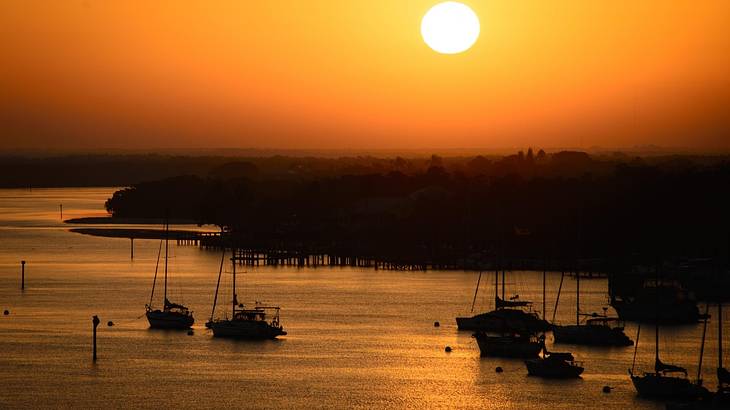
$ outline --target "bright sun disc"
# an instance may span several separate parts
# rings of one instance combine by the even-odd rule
[[[477,15],[471,8],[464,4],[453,1],[447,1],[433,6],[424,16],[421,23],[421,34],[426,44],[435,51],[444,54],[455,54],[463,52],[471,48],[478,38],[480,31],[480,24]]]

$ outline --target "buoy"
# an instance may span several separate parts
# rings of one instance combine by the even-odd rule
[[[439,321],[435,321],[434,323],[434,327],[440,327],[440,325]]]
[[[499,366],[498,365],[495,369],[496,373],[501,373],[503,372],[503,368]]]
[[[603,386],[603,390],[602,388],[603,393],[610,393],[612,389],[611,387],[606,385],[607,386]]]
[[[5,315],[9,315],[10,311],[9,313],[9,310],[4,310],[3,314]]]
[[[188,336],[192,336],[194,333],[194,331],[193,330],[189,330],[187,333]]]
[[[446,346],[445,348],[445,352],[451,352],[452,350],[453,349],[449,346]]]
[[[107,324],[108,327],[110,327],[114,325],[113,321],[108,321]]]

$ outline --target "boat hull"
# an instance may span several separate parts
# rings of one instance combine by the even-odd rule
[[[664,304],[658,308],[653,304],[648,301],[644,302],[639,301],[629,302],[619,300],[615,300],[610,304],[616,311],[620,319],[627,321],[632,321],[646,323],[675,324],[690,324],[697,323],[702,317],[696,304],[691,301],[684,301],[668,304]]]
[[[613,346],[622,347],[631,346],[635,343],[624,333],[623,329],[605,326],[591,325],[572,325],[568,326],[553,326],[553,333],[555,343],[598,346]]]
[[[148,311],[146,314],[147,319],[151,328],[160,329],[189,329],[194,323],[194,319],[192,315],[186,315],[174,312],[168,312],[156,310],[157,311]]]
[[[456,320],[458,330],[493,332],[498,332],[506,330],[518,330],[532,333],[543,332],[550,330],[551,326],[547,321],[540,319],[534,315],[519,310],[511,309],[502,309],[469,317],[457,317]]]
[[[537,357],[541,348],[541,344],[537,342],[528,340],[523,340],[510,337],[494,336],[490,336],[483,333],[476,333],[475,337],[482,357],[497,357],[520,358],[524,359]]]
[[[566,362],[560,361],[552,361],[548,359],[538,358],[536,359],[528,360],[524,361],[528,371],[528,375],[545,378],[560,379],[578,378],[583,373],[584,369],[583,367],[576,365],[572,365]]]
[[[240,339],[273,339],[287,334],[282,327],[276,327],[261,321],[237,320],[222,320],[218,321],[210,322],[209,327],[213,332],[214,337]]]
[[[700,386],[695,385],[685,378],[666,376],[660,374],[648,373],[641,376],[631,375],[631,380],[637,392],[640,396],[648,398],[661,399],[693,400],[707,393],[706,389]]]
[[[724,409],[726,410],[730,409],[730,392],[723,391],[709,392],[708,394],[697,399],[685,400],[677,400],[667,403],[666,408],[668,410],[720,410]]]

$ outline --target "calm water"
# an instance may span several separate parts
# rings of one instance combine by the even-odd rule
[[[587,368],[582,379],[573,381],[548,381],[527,377],[523,363],[517,360],[480,359],[477,345],[468,332],[457,332],[453,318],[469,311],[477,276],[474,272],[397,272],[356,269],[253,268],[239,277],[239,298],[282,305],[282,322],[289,334],[277,341],[257,342],[215,340],[203,325],[210,313],[220,255],[191,246],[171,246],[170,271],[171,300],[184,302],[196,312],[195,334],[149,330],[142,315],[149,296],[159,242],[137,240],[134,261],[129,260],[129,240],[90,237],[68,232],[69,226],[61,224],[58,204],[64,204],[64,218],[104,214],[103,203],[114,189],[96,189],[0,190],[0,309],[9,309],[12,314],[0,317],[0,407],[173,407],[196,408],[227,407],[264,408],[304,407],[311,408],[547,408],[664,408],[659,404],[637,399],[627,375],[634,348],[600,349],[561,345],[554,350],[572,350]],[[664,331],[662,335],[662,360],[687,367],[692,375],[696,374],[701,325]],[[516,272],[508,275],[507,293],[531,299],[541,309],[541,272]],[[582,281],[581,303],[583,311],[599,311],[607,300],[605,279]],[[709,326],[705,365],[706,386],[715,388],[716,324]],[[574,319],[574,280],[566,279],[557,319],[566,323]],[[648,328],[642,331],[637,368],[649,368],[653,363],[653,331]],[[91,316],[100,315],[98,363],[91,363]],[[486,275],[477,309],[491,309],[492,278]],[[548,311],[551,316],[560,274],[550,274],[548,282]],[[27,259],[25,292],[19,290],[20,260]],[[610,395],[600,392],[604,384],[616,388]],[[634,339],[637,329],[630,324],[626,332]],[[220,300],[224,304],[231,299],[227,292]],[[223,287],[231,279],[228,266]],[[496,374],[495,366],[503,366],[504,373]],[[454,347],[452,353],[443,352],[446,345]],[[110,319],[117,325],[105,326]]]

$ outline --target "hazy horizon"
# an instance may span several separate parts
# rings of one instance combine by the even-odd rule
[[[374,149],[358,148],[340,149],[334,148],[312,149],[261,148],[243,147],[202,148],[198,147],[188,148],[144,148],[132,149],[99,147],[101,148],[50,149],[36,148],[14,149],[0,149],[0,156],[11,157],[51,157],[97,155],[126,155],[141,156],[148,155],[202,157],[210,156],[215,157],[263,158],[276,156],[291,157],[319,157],[324,158],[368,156],[384,158],[393,157],[427,157],[433,155],[448,157],[468,157],[481,155],[494,156],[507,156],[531,149],[535,152],[542,150],[549,154],[564,151],[577,151],[599,156],[619,154],[630,156],[668,156],[672,155],[703,156],[723,156],[730,155],[730,149],[713,149],[682,147],[666,147],[651,145],[629,147],[543,147],[539,146],[483,148],[458,147],[454,148],[386,148]]]

